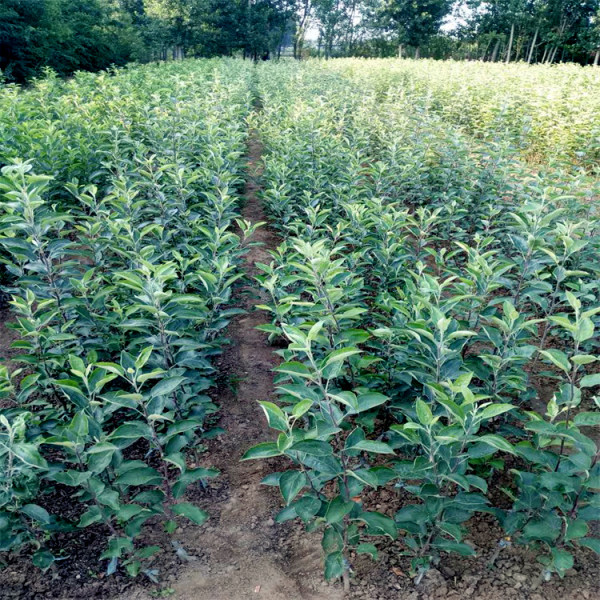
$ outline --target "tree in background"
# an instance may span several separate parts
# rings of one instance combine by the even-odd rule
[[[385,0],[382,5],[381,10],[384,23],[387,19],[387,28],[396,35],[399,44],[406,44],[415,48],[415,58],[419,58],[421,46],[439,31],[445,17],[450,14],[453,4],[452,0]]]
[[[294,57],[301,58],[308,52],[326,56],[393,56],[404,49],[406,55],[510,62],[551,63],[566,61],[598,64],[600,60],[600,0],[169,0],[0,0],[0,69],[4,80],[22,82],[41,73],[44,67],[50,67],[63,76],[78,70],[96,70],[133,61],[170,60],[193,56],[239,55],[256,60],[279,56],[284,43],[292,43]],[[307,48],[306,34],[316,28],[319,33],[317,47]],[[442,25],[451,15],[454,28],[442,30]]]
[[[109,0],[0,0],[0,69],[8,80],[22,81],[41,72],[42,67],[50,67],[60,74],[69,74],[76,70],[97,70],[113,64],[124,64],[131,60],[138,38],[130,20],[117,3]]]
[[[507,62],[519,60],[531,63],[539,62],[548,63],[569,59],[587,63],[594,48],[600,44],[598,31],[594,26],[594,18],[597,14],[600,6],[599,0],[497,0],[491,1],[467,0],[466,4],[471,12],[471,17],[463,28],[466,37],[470,40],[486,40],[485,48],[480,58],[494,62],[501,59]]]

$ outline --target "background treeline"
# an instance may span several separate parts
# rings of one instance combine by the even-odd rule
[[[134,61],[177,59],[189,56],[241,55],[255,59],[286,55],[301,56],[404,56],[499,61],[600,63],[600,0],[466,0],[459,2],[451,0],[0,0],[0,68],[6,81],[24,81],[49,67],[64,75],[80,70],[95,70]]]

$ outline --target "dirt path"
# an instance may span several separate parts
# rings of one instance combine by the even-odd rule
[[[179,538],[188,552],[196,557],[178,573],[170,576],[165,586],[167,597],[182,600],[333,600],[343,597],[339,587],[323,584],[320,545],[320,536],[309,536],[295,524],[275,525],[273,517],[282,504],[278,489],[261,485],[260,481],[268,474],[278,470],[278,459],[240,462],[240,457],[247,448],[259,442],[273,439],[257,401],[274,398],[272,370],[278,360],[264,334],[254,328],[266,320],[261,312],[253,309],[255,305],[264,301],[255,285],[242,290],[240,305],[248,312],[232,321],[228,333],[231,343],[217,367],[227,373],[233,385],[218,398],[222,417],[219,424],[227,432],[212,444],[206,458],[207,464],[218,468],[221,472],[211,497],[201,499],[197,502],[211,514],[211,519],[201,529],[187,528],[180,532]],[[251,133],[248,150],[249,162],[243,217],[253,223],[266,220],[257,192],[262,148],[255,133]],[[251,276],[256,274],[255,262],[269,262],[268,251],[278,245],[278,237],[266,227],[260,227],[251,239],[262,244],[251,248],[246,257],[245,271]],[[127,595],[128,600],[152,598],[146,591]]]

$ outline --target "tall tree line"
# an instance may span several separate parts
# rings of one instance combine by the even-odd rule
[[[256,60],[279,56],[284,47],[294,56],[318,55],[327,58],[337,56],[395,56],[452,58],[506,62],[550,63],[569,61],[600,64],[600,0],[376,0],[0,0],[0,70],[5,80],[22,82],[41,73],[48,66],[63,76],[78,70],[96,70],[133,61],[167,60],[195,56],[239,55]]]
[[[0,0],[0,69],[4,80],[22,82],[41,73],[44,67],[50,67],[62,76],[78,70],[96,70],[133,61],[178,59],[188,56],[213,56],[239,54],[253,59],[266,58],[278,52],[286,37],[292,38],[294,29],[295,7],[286,0]]]

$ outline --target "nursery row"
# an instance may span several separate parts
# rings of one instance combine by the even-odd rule
[[[87,527],[105,542],[99,554],[107,574],[120,570],[157,579],[156,570],[145,565],[160,547],[134,542],[149,525],[173,534],[181,517],[200,525],[209,516],[184,497],[188,486],[202,486],[219,472],[203,465],[206,440],[220,434],[213,416],[217,409],[207,391],[216,384],[213,357],[223,349],[223,332],[233,314],[232,287],[240,277],[245,236],[252,228],[239,219],[239,198],[247,133],[245,120],[251,108],[251,65],[225,60],[138,67],[101,75],[80,74],[68,82],[49,77],[23,91],[9,85],[0,96],[0,119],[3,123],[0,236],[1,253],[14,320],[10,325],[19,336],[10,368],[0,365],[2,409],[0,416],[0,551],[32,554],[34,564],[45,570],[70,557],[69,536]]]
[[[476,514],[490,514],[503,529],[496,555],[509,544],[525,544],[537,550],[543,578],[566,573],[581,552],[600,551],[600,540],[590,532],[600,509],[600,463],[593,427],[599,425],[600,345],[600,226],[597,179],[573,166],[533,169],[514,147],[514,137],[498,135],[498,124],[475,119],[463,127],[461,94],[443,93],[443,85],[430,85],[430,76],[449,77],[447,67],[413,62],[340,60],[329,63],[261,65],[258,88],[264,109],[254,119],[265,148],[263,201],[284,240],[258,279],[271,300],[262,306],[271,321],[261,328],[282,345],[276,376],[278,402],[261,403],[270,425],[278,437],[247,450],[246,459],[286,456],[290,468],[267,477],[264,484],[278,486],[286,504],[277,521],[300,518],[310,530],[322,530],[326,578],[343,578],[348,587],[355,555],[365,553],[375,558],[382,543],[406,558],[417,581],[447,554],[473,555],[476,550],[465,541]],[[381,489],[396,491],[396,511],[391,515],[373,510]],[[484,92],[495,71],[467,88],[497,104],[499,92]],[[485,67],[452,66],[464,75]]]
[[[501,64],[476,62],[398,61],[373,61],[336,61],[329,69],[340,74],[349,74],[357,81],[368,81],[367,90],[389,99],[390,93],[399,97],[409,96],[411,103],[421,111],[432,111],[441,116],[445,124],[463,129],[478,139],[484,140],[496,147],[509,144],[530,162],[536,164],[549,161],[566,167],[581,166],[590,169],[597,169],[600,152],[600,124],[597,117],[600,107],[598,92],[600,77],[598,70],[581,68],[574,65],[546,66],[513,65],[509,68]]]

